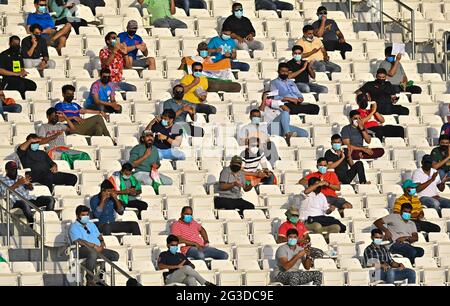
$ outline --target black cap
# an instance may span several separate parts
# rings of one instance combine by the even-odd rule
[[[425,163],[432,163],[433,161],[432,157],[430,156],[432,155],[427,154],[422,157],[422,162]]]

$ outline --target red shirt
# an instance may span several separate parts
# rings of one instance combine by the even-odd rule
[[[380,125],[379,124],[377,120],[373,119],[371,119],[371,120],[365,123],[365,128],[368,129],[372,127],[376,127]],[[365,118],[369,115],[371,111],[370,110],[358,109],[357,110],[360,115],[361,119]]]
[[[202,237],[200,235],[200,231],[202,227],[200,224],[193,220],[189,223],[187,223],[179,220],[172,224],[171,230],[172,234],[180,238],[194,242],[204,247],[204,242]],[[186,254],[191,246],[185,246],[181,248],[181,253]]]
[[[109,57],[110,56],[112,51],[107,47],[106,47],[101,50],[99,55],[101,62],[102,69],[105,68],[109,68],[111,72],[111,77],[110,81],[113,82],[121,82],[122,80],[122,76],[124,64],[124,55],[121,51],[117,51],[114,58],[111,62],[109,66],[105,65],[104,66],[104,61],[106,61]]]
[[[285,237],[286,237],[286,234],[289,229],[293,228],[297,229],[298,233],[298,237],[303,237],[304,234],[308,231],[306,227],[303,222],[299,221],[295,224],[295,225],[289,221],[284,221],[286,222],[282,223],[278,230],[278,236]]]
[[[307,181],[308,180],[313,177],[322,179],[332,185],[339,185],[340,183],[338,178],[335,172],[327,171],[327,173],[323,175],[319,172],[310,173],[310,174],[306,176]],[[337,197],[336,191],[332,189],[332,188],[324,186],[321,187],[321,191],[325,196],[336,197]]]

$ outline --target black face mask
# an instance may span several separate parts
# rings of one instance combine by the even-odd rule
[[[440,145],[440,150],[443,151],[447,151],[448,150],[448,146],[446,145]]]
[[[173,94],[174,99],[177,100],[182,100],[184,95],[184,93],[183,92],[175,91]]]
[[[54,125],[55,125],[59,122],[58,118],[52,118],[49,122]]]
[[[64,96],[64,101],[70,103],[73,101],[74,97],[75,96]]]
[[[10,170],[7,172],[7,176],[11,179],[15,180],[16,179],[18,174],[17,169],[12,169],[14,170]]]
[[[359,107],[362,109],[366,109],[368,106],[368,102],[366,101],[363,101],[359,102]]]
[[[426,171],[427,171],[431,170],[432,166],[432,163],[422,163],[422,168]]]
[[[230,168],[233,173],[236,173],[240,171],[241,170],[241,166],[239,165],[230,165]]]
[[[316,188],[314,192],[317,194],[319,194],[321,192],[321,188],[323,187],[320,187]]]
[[[134,36],[136,33],[136,31],[127,31],[127,34],[130,36]]]
[[[280,73],[279,78],[283,80],[287,80],[288,79],[288,75],[282,74],[281,75]]]
[[[20,45],[11,45],[10,47],[11,51],[16,52],[14,53],[20,52]]]
[[[110,77],[109,76],[107,77],[103,77],[101,78],[101,82],[106,85],[107,84],[110,82]]]
[[[386,82],[386,80],[376,79],[376,82],[381,85],[384,85]]]

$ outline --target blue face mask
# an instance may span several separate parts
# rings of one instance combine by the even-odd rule
[[[256,125],[260,124],[261,120],[261,118],[259,117],[252,117],[251,119],[251,123],[255,125]]]
[[[395,61],[395,57],[394,56],[390,56],[385,59],[390,63],[393,63]]]
[[[411,188],[408,193],[410,196],[415,196],[417,193],[416,188]]]
[[[184,215],[183,220],[184,222],[189,223],[193,221],[193,216],[191,215]]]
[[[296,224],[298,223],[299,219],[298,217],[290,217],[289,220],[291,223]]]
[[[231,39],[231,36],[226,34],[222,34],[222,36],[221,36],[223,40],[227,40]]]
[[[193,76],[194,74],[194,77],[198,78],[202,76],[202,72],[197,71],[195,72],[194,72]]]
[[[116,39],[112,39],[111,41],[111,45],[114,46],[117,44],[117,40]]]
[[[295,238],[289,238],[287,243],[288,243],[289,246],[295,246],[297,243],[297,239]]]
[[[39,12],[43,14],[47,12],[47,7],[45,6],[39,6],[38,9]]]
[[[333,143],[332,145],[332,149],[336,151],[341,150],[342,145],[339,143]]]
[[[178,246],[170,246],[169,249],[170,253],[175,254],[178,252]]]
[[[169,123],[168,122],[167,120],[163,119],[162,118],[161,123],[164,127],[167,127]]]
[[[202,58],[206,58],[209,54],[207,50],[201,50],[199,53],[199,54]]]
[[[318,170],[321,174],[325,174],[327,171],[327,167],[325,166],[320,166],[319,165]]]
[[[375,245],[381,245],[383,240],[379,238],[375,238],[373,241]]]
[[[301,61],[302,57],[302,55],[297,54],[295,55],[294,56],[294,60],[298,62]]]
[[[30,149],[33,151],[35,151],[39,150],[39,143],[34,143],[30,145]]]
[[[81,216],[80,221],[82,224],[86,224],[90,222],[90,217],[88,216]]]
[[[237,11],[234,11],[234,13],[235,17],[240,19],[241,18],[243,17],[243,11],[241,10]]]
[[[410,219],[411,217],[411,213],[409,213],[403,212],[402,214],[402,218],[406,221]]]

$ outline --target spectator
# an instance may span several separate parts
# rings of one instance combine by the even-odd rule
[[[129,161],[135,169],[135,177],[141,184],[146,185],[153,185],[154,181],[154,177],[151,177],[152,173],[153,173],[152,169],[155,169],[155,172],[160,166],[160,159],[159,154],[157,148],[153,145],[154,139],[153,131],[148,130],[144,130],[140,139],[140,144],[136,145],[130,152],[130,156]],[[161,181],[163,185],[171,185],[172,181],[169,177],[159,174]]]
[[[195,104],[195,109],[196,113],[203,113],[207,115],[207,119],[210,114],[215,114],[217,109],[213,106],[206,104],[207,93],[208,87],[208,79],[202,74],[203,70],[203,65],[198,62],[192,64],[192,74],[185,75],[180,82],[184,89],[184,95],[183,99],[191,103]]]
[[[87,20],[77,17],[79,0],[49,0],[49,7],[53,14],[53,18],[56,18],[55,24],[56,26],[69,23],[75,31],[78,36],[79,34],[79,28],[88,26]]]
[[[272,166],[267,160],[264,153],[260,148],[260,142],[258,138],[250,138],[246,141],[247,143],[247,147],[240,155],[243,161],[243,171],[244,171],[246,180],[251,182],[251,185],[254,187],[260,184],[270,185],[275,184],[276,177],[272,171]]]
[[[400,214],[394,213],[379,219],[374,222],[375,226],[384,233],[385,239],[394,243],[390,247],[390,252],[394,254],[399,254],[409,259],[414,266],[416,256],[417,257],[422,257],[425,251],[421,248],[410,245],[418,240],[418,235],[415,223],[410,220],[411,214],[413,208],[410,203],[406,203],[401,206]]]
[[[225,252],[209,246],[208,234],[202,226],[193,219],[193,211],[191,207],[187,206],[182,208],[180,219],[171,225],[171,234],[177,236],[180,243],[185,243],[185,246],[181,247],[181,253],[190,258],[197,260],[205,260],[205,258],[224,260],[228,259],[228,254]]]
[[[55,201],[53,197],[47,196],[41,196],[37,197],[28,193],[33,190],[32,178],[30,174],[26,173],[24,177],[18,175],[18,167],[15,161],[10,161],[5,164],[5,175],[0,179],[9,187],[30,202],[38,207],[45,207],[46,211],[52,211],[54,208]],[[14,193],[10,193],[11,209],[17,208],[21,209],[27,220],[31,224],[34,222],[32,208],[16,195]],[[4,199],[6,195],[6,188],[2,184],[0,187],[0,193]]]
[[[140,182],[139,182],[132,173],[133,169],[133,165],[127,162],[122,165],[121,171],[116,171],[109,177],[109,181],[113,184],[114,188],[119,199],[125,208],[130,208],[137,209],[137,215],[140,221],[141,219],[141,212],[148,209],[148,204],[145,202],[137,199],[137,195],[138,196],[142,194],[142,190]]]
[[[244,17],[243,7],[241,3],[234,2],[232,6],[232,15],[226,18],[222,26],[223,29],[231,30],[231,37],[236,41],[238,50],[264,50],[264,45],[260,42],[255,40],[256,32],[250,20],[246,17]]]
[[[309,25],[305,25],[303,28],[303,37],[294,44],[303,47],[303,55],[302,57],[310,63],[312,69],[318,72],[340,72],[342,67],[329,61],[329,57],[325,48],[322,42],[318,37],[314,37],[314,30],[313,26]]]
[[[57,54],[61,56],[61,51],[66,45],[66,41],[71,31],[72,27],[70,23],[66,23],[58,32],[56,29],[55,23],[49,13],[46,0],[34,0],[34,5],[36,8],[36,12],[28,14],[27,21],[26,19],[27,32],[31,34],[31,25],[37,24],[43,29],[42,33],[42,37],[47,40],[47,45],[53,47],[57,50]]]
[[[442,181],[449,172],[450,170],[450,136],[444,134],[439,136],[439,146],[435,148],[431,151],[431,155],[433,160],[432,167],[437,170]]]
[[[177,283],[182,283],[188,286],[197,286],[197,282],[206,286],[215,286],[215,285],[205,280],[195,269],[195,267],[184,254],[179,252],[179,239],[174,235],[170,235],[166,238],[168,250],[159,254],[158,261],[158,270],[168,270],[168,272],[163,272],[166,285]]]
[[[287,231],[290,229],[296,229],[298,232],[298,240],[297,245],[304,248],[309,246],[310,250],[310,256],[314,259],[319,258],[323,258],[324,253],[321,249],[310,247],[311,240],[308,234],[308,230],[303,222],[299,218],[300,214],[298,209],[294,206],[291,206],[285,213],[287,220],[279,226],[278,232],[277,243],[279,244],[287,242]]]
[[[56,64],[53,60],[49,60],[48,48],[46,40],[42,36],[42,27],[38,24],[32,24],[30,28],[31,35],[27,37],[22,40],[21,50],[25,68],[36,68],[40,70],[49,69],[55,69]]]
[[[405,107],[398,105],[393,105],[398,101],[398,97],[395,96],[398,91],[396,89],[389,81],[386,81],[386,77],[387,73],[384,68],[378,68],[376,75],[376,80],[367,82],[359,89],[355,93],[358,95],[362,93],[369,95],[369,100],[377,102],[377,110],[379,114],[386,115],[391,115],[395,114],[400,115],[409,115],[409,109]]]
[[[42,139],[39,144],[42,145],[49,144],[49,150],[54,148],[66,146],[65,136],[65,132],[70,132],[75,130],[74,124],[66,117],[64,113],[57,111],[55,107],[50,107],[46,112],[48,123],[43,124],[39,127],[37,135]],[[66,121],[67,125],[63,124],[62,121]]]
[[[100,51],[99,55],[101,63],[102,71],[106,70],[110,70],[110,82],[115,86],[114,90],[129,91],[135,91],[137,90],[135,86],[131,84],[122,81],[123,69],[125,63],[129,63],[131,60],[128,59],[128,48],[126,43],[122,43],[120,39],[115,32],[109,32],[105,37],[105,41],[107,46]]]
[[[377,103],[375,102],[370,104],[370,109],[368,109],[368,98],[367,94],[359,94],[356,98],[359,109],[357,110],[359,114],[364,127],[374,133],[376,137],[380,139],[380,141],[384,141],[384,137],[399,137],[404,138],[405,136],[404,130],[402,126],[388,125],[383,125],[385,120],[381,114],[377,112]]]
[[[450,116],[447,116],[447,122],[443,124],[443,126],[441,128],[440,135],[445,135],[450,136],[450,123],[449,118],[450,120]]]
[[[2,81],[0,86],[2,90],[15,90],[19,91],[23,100],[26,100],[25,93],[27,91],[36,91],[37,86],[35,82],[26,78],[28,72],[24,68],[24,64],[22,56],[20,50],[20,38],[14,35],[9,38],[9,48],[4,51],[0,53],[0,74],[2,77]]]
[[[147,10],[151,18],[151,25],[157,28],[169,28],[174,36],[175,34],[175,29],[180,28],[187,28],[187,25],[183,22],[179,20],[172,17],[176,12],[175,0],[137,0],[139,4],[147,6]]]
[[[214,59],[213,58],[213,62],[217,62],[223,59],[228,59],[231,64],[231,69],[236,69],[242,71],[249,71],[250,67],[247,63],[241,62],[236,60],[237,56],[236,50],[237,46],[236,42],[231,38],[232,31],[228,28],[222,27],[222,35],[211,38],[208,44],[208,51]]]
[[[302,59],[303,49],[300,45],[296,45],[292,47],[293,58],[287,62],[289,70],[289,79],[294,79],[297,86],[300,92],[305,93],[315,92],[319,94],[328,93],[328,88],[324,86],[320,85],[316,83],[310,82],[310,76],[313,80],[315,77],[315,72],[312,67],[311,63],[306,60]]]
[[[317,10],[317,14],[318,18],[312,25],[314,29],[314,35],[322,39],[325,50],[329,51],[333,51],[337,50],[341,52],[341,55],[344,60],[346,59],[345,52],[352,52],[352,46],[346,42],[343,34],[334,20],[327,18],[327,10],[324,6],[320,6]]]
[[[317,115],[320,110],[319,106],[313,104],[303,103],[304,100],[302,95],[296,85],[295,82],[289,79],[289,65],[286,63],[279,63],[278,68],[278,78],[271,81],[270,84],[270,92],[278,92],[278,95],[273,96],[275,100],[281,100],[281,102],[286,102],[285,105],[290,109],[290,114],[295,115],[300,113]]]
[[[241,187],[246,193],[252,189],[252,185],[246,181],[244,171],[242,171],[242,158],[239,156],[233,156],[228,167],[224,167],[220,174],[218,192],[219,196],[214,198],[215,206],[216,209],[220,209],[239,210],[240,215],[242,216],[245,209],[254,209],[255,207],[253,204],[247,201],[242,198]]]
[[[417,187],[418,185],[411,180],[409,178],[403,182],[402,186],[404,194],[397,199],[394,204],[393,213],[400,213],[402,205],[406,203],[411,204],[412,210],[410,220],[414,222],[416,227],[418,231],[429,232],[439,232],[440,228],[439,226],[430,222],[424,221],[424,215],[422,207],[422,204],[417,195]]]
[[[274,11],[281,10],[294,10],[294,6],[290,3],[276,0],[255,0],[255,6],[256,10],[276,10]]]
[[[111,233],[130,233],[133,235],[141,235],[140,229],[138,223],[133,221],[116,221],[116,213],[122,216],[125,210],[124,203],[118,198],[118,194],[115,189],[113,184],[108,180],[104,180],[100,186],[100,193],[91,197],[90,202],[90,207],[91,207],[93,216],[98,220],[97,225],[101,233],[105,235],[111,235]]]
[[[320,286],[322,282],[322,272],[318,271],[309,271],[313,266],[313,260],[310,255],[310,248],[308,247],[303,248],[298,245],[298,231],[294,228],[287,230],[287,243],[278,248],[275,255],[277,263],[274,270],[275,280],[282,283],[283,285],[296,286],[302,285],[313,282],[313,285]],[[305,270],[300,270],[300,264],[302,264]]]
[[[190,8],[199,9],[203,9],[207,10],[207,5],[205,1],[203,0],[175,0],[175,3],[176,7],[181,8],[184,10],[187,16],[190,16]]]
[[[96,10],[95,12],[96,7],[105,7],[105,3],[104,0],[80,0],[80,4],[81,4],[90,8],[94,17],[96,14]]]
[[[413,81],[409,81],[400,61],[401,61],[402,54],[392,55],[392,47],[387,47],[385,50],[386,59],[381,62],[379,68],[384,68],[387,72],[388,79],[394,87],[397,92],[408,92],[414,94],[420,94],[423,90],[418,86],[413,85]]]
[[[85,266],[88,271],[94,272],[98,259],[100,258],[98,254],[100,253],[111,261],[119,261],[119,254],[115,251],[106,248],[105,242],[96,225],[92,222],[91,222],[89,217],[90,209],[82,204],[76,207],[76,214],[77,220],[72,223],[69,230],[70,239],[72,243],[77,243],[80,245],[79,252],[79,258],[86,258]],[[88,273],[86,273],[87,283],[88,286],[95,286],[94,277]]]
[[[4,93],[3,90],[0,90],[0,114],[6,122],[6,116],[4,113],[5,111],[9,113],[20,113],[22,110],[22,106],[19,104],[15,103],[15,100],[11,98],[6,98]],[[1,72],[1,67],[0,70]]]
[[[98,110],[82,109],[81,106],[73,101],[74,97],[75,87],[71,85],[64,85],[62,88],[63,101],[59,102],[55,105],[55,109],[59,112],[65,115],[65,116],[74,126],[74,130],[70,133],[91,136],[106,136],[111,137],[103,118],[107,118],[106,113]],[[96,115],[85,119],[80,117],[80,114],[94,114]]]
[[[368,132],[364,124],[358,111],[353,109],[349,114],[350,124],[343,127],[341,131],[342,138],[343,144],[347,146],[350,155],[353,160],[368,159],[375,159],[380,157],[384,155],[384,148],[372,148],[364,147],[364,140],[367,144],[371,144],[371,137]]]
[[[408,280],[408,284],[415,284],[416,280],[416,272],[413,270],[405,267],[402,263],[398,263],[393,260],[391,255],[386,247],[382,244],[384,236],[382,231],[378,229],[373,229],[371,232],[372,243],[364,249],[364,261],[366,269],[374,267],[376,269],[374,273],[376,279],[392,284],[396,281]]]
[[[342,137],[338,134],[334,134],[331,138],[331,142],[332,148],[326,151],[325,158],[328,164],[328,169],[333,169],[337,176],[339,180],[342,184],[351,184],[357,174],[359,183],[360,184],[367,184],[365,173],[364,164],[360,161],[354,162],[351,155],[347,148],[342,148]]]
[[[160,159],[168,159],[173,161],[180,160],[184,160],[185,156],[183,152],[175,148],[180,146],[182,141],[182,130],[178,127],[174,127],[174,124],[176,115],[174,111],[170,109],[163,110],[161,117],[157,116],[147,125],[146,130],[150,130],[156,134],[157,140],[155,143]]]
[[[105,113],[122,113],[122,107],[116,102],[115,97],[115,92],[116,86],[111,80],[111,74],[109,68],[103,68],[100,72],[100,79],[94,82],[91,86],[89,95],[85,102],[85,108]]]
[[[438,212],[440,214],[442,208],[450,208],[450,200],[439,195],[439,191],[444,192],[446,183],[450,180],[447,174],[441,179],[438,176],[438,171],[432,168],[433,158],[427,154],[422,157],[421,164],[421,168],[415,170],[412,175],[412,179],[417,185],[417,192],[420,199],[421,204],[429,208],[435,208]]]
[[[147,57],[149,52],[147,47],[141,36],[136,34],[138,27],[138,23],[134,20],[130,20],[127,24],[126,32],[119,33],[118,38],[122,43],[126,44],[127,48],[125,67],[127,69],[132,69],[133,67],[146,68],[150,70],[155,70],[156,66],[155,57]],[[137,54],[139,49],[145,57],[139,58]]]
[[[41,140],[36,134],[30,134],[26,137],[26,141],[17,147],[17,153],[24,168],[31,168],[31,175],[33,182],[39,183],[48,187],[51,193],[53,190],[53,185],[66,185],[75,186],[77,180],[77,176],[69,173],[59,172],[57,164],[49,157],[45,151],[39,150],[39,144]]]
[[[341,187],[338,177],[335,172],[329,171],[328,172],[327,161],[325,158],[318,158],[317,163],[318,172],[312,172],[305,177],[300,180],[298,183],[306,187],[311,186],[308,181],[312,178],[318,178],[322,182],[322,186],[315,186],[318,187],[322,187],[318,189],[325,197],[330,206],[331,211],[337,208],[342,215],[343,210],[348,208],[352,208],[352,205],[343,198],[339,198],[336,193],[336,191],[340,191]],[[312,189],[304,193],[307,194],[315,190]]]

